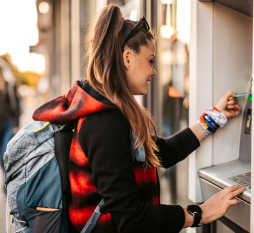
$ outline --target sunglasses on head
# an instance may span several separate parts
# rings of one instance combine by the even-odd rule
[[[122,47],[122,53],[124,50],[124,46],[128,40],[132,38],[140,29],[141,26],[147,30],[148,32],[150,28],[148,22],[147,22],[145,17],[143,16],[137,23],[129,33],[126,37],[121,47]]]

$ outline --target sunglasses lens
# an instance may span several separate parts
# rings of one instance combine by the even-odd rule
[[[146,30],[149,30],[150,28],[146,20],[143,20],[142,24]]]

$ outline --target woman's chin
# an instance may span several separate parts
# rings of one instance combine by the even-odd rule
[[[146,86],[146,87],[138,91],[134,92],[133,91],[133,95],[143,95],[147,94],[147,90],[148,86]]]
[[[147,89],[140,94],[141,95],[146,95],[147,93]]]

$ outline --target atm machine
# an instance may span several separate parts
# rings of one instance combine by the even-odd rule
[[[253,0],[191,0],[192,9],[191,18],[190,68],[190,97],[189,120],[190,126],[194,124],[202,113],[210,107],[215,105],[222,96],[229,90],[241,93],[253,91],[252,83],[253,83],[252,77],[254,66],[253,5]],[[241,203],[230,208],[224,217],[206,227],[209,229],[202,228],[202,233],[233,233],[231,232],[244,233],[249,232],[254,233],[254,207],[251,203],[251,195],[253,178],[250,177],[254,174],[254,165],[251,161],[251,157],[254,156],[254,151],[252,147],[254,144],[254,138],[250,136],[254,131],[254,125],[252,121],[252,95],[242,97],[237,97],[238,102],[242,108],[242,113],[238,116],[229,120],[227,125],[223,128],[219,129],[214,135],[208,137],[202,142],[200,147],[189,156],[189,171],[188,181],[189,185],[188,194],[190,200],[198,204],[202,203],[224,188],[238,183],[245,186],[246,190],[238,197]],[[187,233],[200,233],[200,227],[196,229],[187,229]]]
[[[239,150],[239,158],[235,160],[206,168],[200,169],[198,173],[199,175],[203,199],[204,201],[208,200],[211,196],[215,194],[224,188],[230,186],[237,184],[244,185],[246,189],[242,194],[237,197],[241,202],[241,204],[231,207],[226,214],[225,217],[242,228],[248,232],[250,232],[250,215],[251,193],[251,134],[252,112],[252,95],[248,95],[245,97],[245,101],[243,109],[242,122]],[[240,233],[241,229],[233,225],[232,230]],[[247,92],[250,92],[252,84],[252,76],[248,86]]]

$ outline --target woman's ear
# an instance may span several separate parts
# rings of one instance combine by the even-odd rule
[[[126,49],[125,51],[124,49],[123,55],[123,59],[124,65],[127,71],[130,67],[131,65],[131,63],[132,55],[130,50]]]

